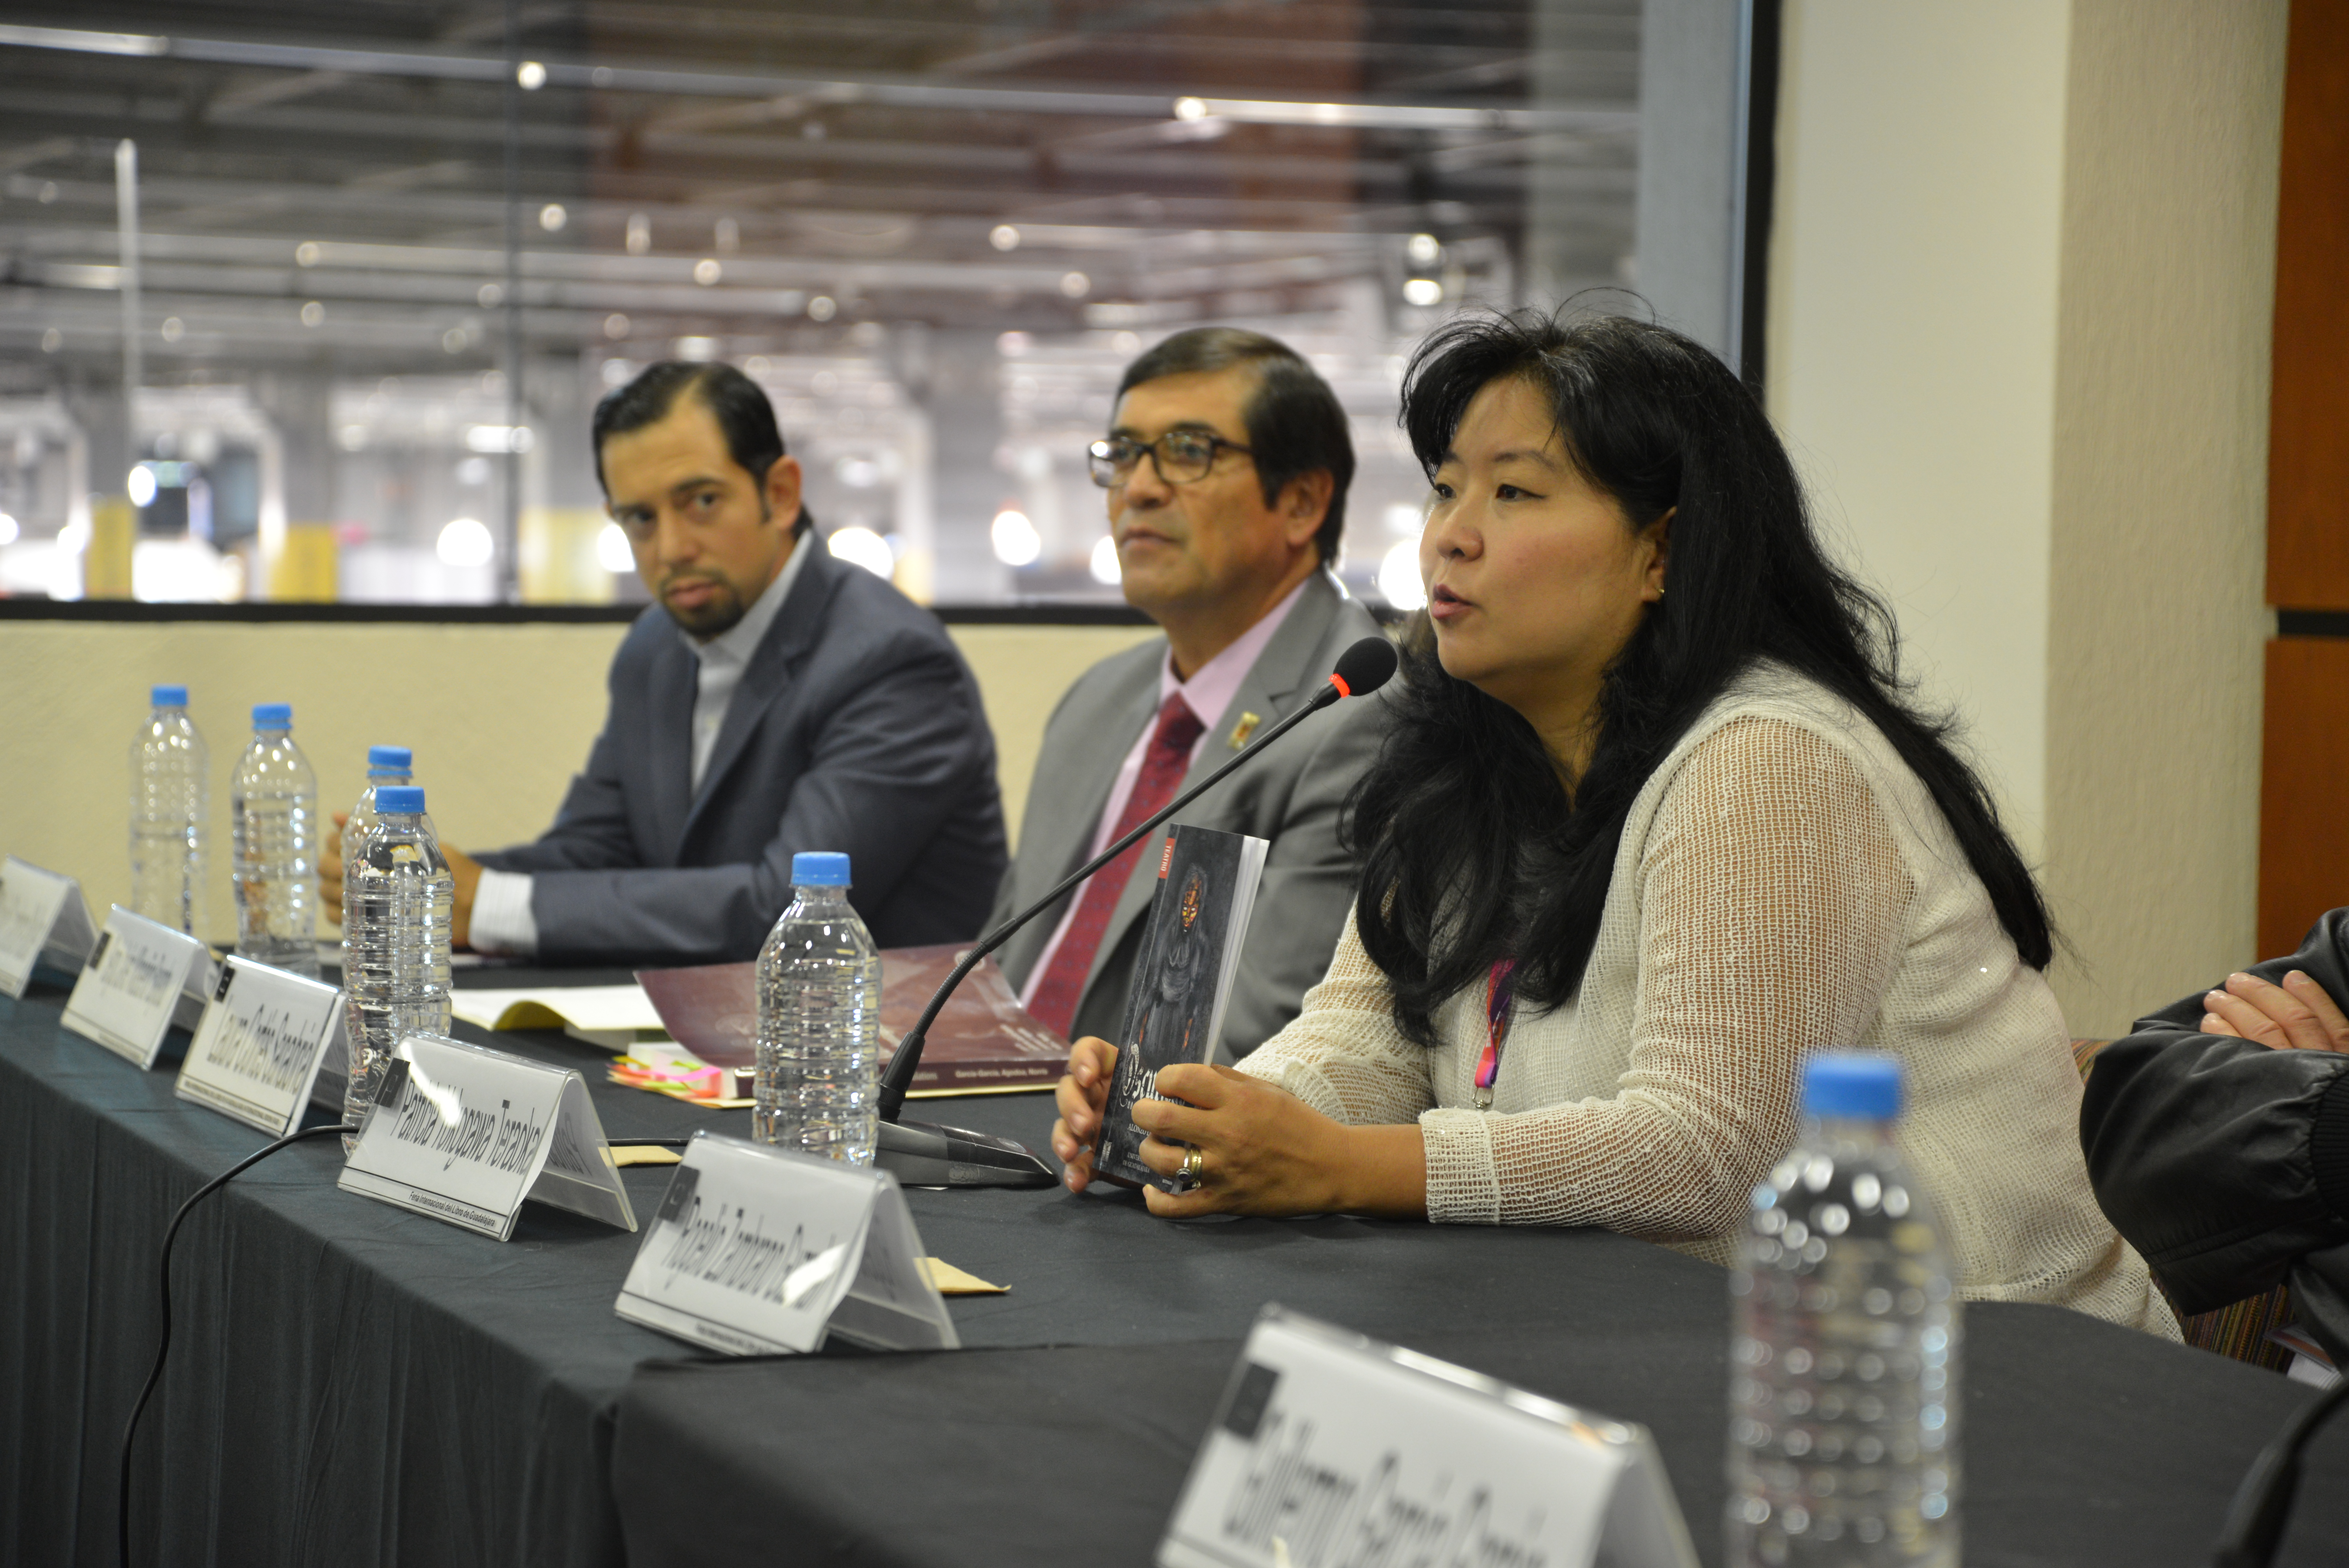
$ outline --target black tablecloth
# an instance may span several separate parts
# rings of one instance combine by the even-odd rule
[[[679,1342],[617,1319],[611,1308],[640,1237],[533,1202],[504,1245],[336,1189],[342,1152],[332,1138],[295,1146],[237,1179],[191,1216],[177,1244],[171,1367],[140,1428],[134,1498],[136,1562],[141,1564],[617,1564],[623,1559],[605,1475],[612,1406],[637,1362],[683,1352]],[[269,1140],[174,1094],[175,1067],[144,1073],[58,1026],[66,992],[37,984],[23,1001],[0,1005],[0,1564],[112,1563],[119,1440],[159,1332],[155,1259],[172,1210],[202,1182]],[[698,1125],[746,1131],[748,1113],[708,1111],[603,1082],[609,1054],[549,1033],[496,1035],[499,1047],[583,1070],[609,1137],[681,1137]],[[639,1217],[656,1208],[669,1172],[647,1167],[622,1172]],[[500,970],[471,976],[485,984],[530,984],[545,977]],[[626,977],[577,972],[576,984]]]
[[[1241,1335],[1268,1299],[1654,1427],[1701,1544],[1715,1539],[1725,1332],[1721,1274],[1677,1253],[1599,1232],[1454,1229],[1350,1219],[1164,1224],[1123,1194],[1072,1199],[1056,1189],[908,1192],[926,1250],[1012,1292],[950,1302],[965,1354],[715,1362],[611,1312],[639,1238],[533,1203],[505,1245],[336,1190],[340,1155],[330,1139],[288,1150],[209,1200],[180,1241],[171,1369],[141,1431],[135,1517],[140,1563],[645,1563],[724,1561],[729,1542],[791,1561],[804,1545],[819,1560],[976,1563],[1073,1555],[1045,1515],[1077,1496],[1101,1560],[1145,1561]],[[153,1258],[173,1207],[264,1138],[172,1095],[172,1071],[143,1073],[58,1026],[64,992],[42,986],[0,1011],[0,1563],[110,1563],[117,1442],[157,1334]],[[2194,1561],[2242,1463],[2302,1393],[2277,1377],[2054,1311],[1977,1313],[1971,1420],[1977,1548],[2044,1515],[2076,1533],[2118,1518],[2155,1519],[2172,1562]],[[607,1054],[553,1034],[507,1034],[499,1047],[582,1069],[610,1137],[678,1137],[697,1127],[746,1132],[747,1112],[711,1112],[603,1082]],[[1043,1144],[1050,1100],[1024,1095],[916,1103],[914,1112]],[[647,1167],[623,1172],[639,1217],[653,1213],[669,1173]],[[2064,1551],[1975,1561],[2112,1561]],[[541,977],[507,971],[476,978],[512,985]],[[920,1486],[884,1485],[892,1464]]]
[[[675,1362],[640,1368],[621,1406],[612,1467],[634,1568],[727,1568],[734,1563],[1030,1564],[1148,1563],[1241,1343],[1205,1342],[844,1359],[765,1359],[728,1367]],[[2278,1377],[2051,1307],[1974,1305],[1966,1315],[1966,1563],[2017,1568],[2121,1563],[2201,1568],[2242,1467],[2310,1392]],[[1569,1403],[1648,1423],[1705,1563],[1720,1563],[1726,1395],[1720,1346],[1727,1318],[1720,1291],[1709,1291],[1710,1335],[1648,1324],[1629,1309],[1617,1324],[1523,1335],[1428,1326],[1407,1344]],[[2349,1431],[2319,1438],[2282,1563],[2344,1563],[2349,1554]]]
[[[667,1363],[640,1368],[622,1404],[613,1466],[633,1568],[728,1568],[734,1563],[1025,1564],[1046,1568],[1148,1563],[1240,1346],[1218,1341],[714,1365]],[[2275,1376],[2047,1306],[1977,1305],[1968,1312],[1963,1560],[1974,1568],[2202,1567],[2241,1469],[2309,1391]],[[1562,1400],[1650,1425],[1704,1562],[1720,1563],[1723,1477],[1725,1301],[1711,1290],[1713,1333],[1646,1326],[1637,1313],[1547,1333],[1426,1327],[1409,1345]],[[2320,1436],[2282,1562],[2308,1568],[2349,1563],[2349,1430]]]

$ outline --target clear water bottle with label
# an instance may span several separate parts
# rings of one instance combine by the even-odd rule
[[[367,786],[347,815],[342,832],[340,848],[346,866],[355,861],[357,848],[376,819],[378,789],[384,785],[408,785],[413,783],[412,753],[408,747],[371,746],[367,751]]]
[[[316,775],[293,739],[290,704],[259,704],[253,708],[254,737],[240,759],[233,781],[233,890],[238,915],[237,952],[243,956],[311,978],[318,976],[316,922],[318,897],[316,866],[321,840]]]
[[[398,1041],[411,1033],[447,1034],[450,1020],[450,948],[453,879],[425,808],[425,790],[416,786],[383,785],[375,789],[376,819],[345,863],[344,898],[346,1021],[351,1047],[346,1098],[347,1121],[361,1122]],[[356,1140],[346,1134],[347,1153]]]
[[[876,944],[847,899],[851,870],[845,853],[796,853],[792,866],[793,901],[779,918],[756,961],[759,1001],[754,1137],[762,1141],[861,1166],[872,1163],[877,1135],[878,1030],[882,967]]]
[[[189,716],[186,686],[159,684],[151,689],[151,709],[132,748],[129,841],[133,912],[193,935],[202,915],[209,818],[209,761],[207,746]]]
[[[1931,1203],[1901,1159],[1893,1134],[1903,1092],[1899,1066],[1891,1057],[1854,1053],[1816,1055],[1805,1065],[1802,1131],[1795,1147],[1754,1191],[1733,1274],[1727,1561],[1734,1567],[1788,1564],[1819,1568],[1955,1568],[1960,1561],[1960,1311],[1951,1266]]]

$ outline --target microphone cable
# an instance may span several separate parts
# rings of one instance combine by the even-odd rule
[[[160,1381],[171,1339],[171,1321],[169,1267],[173,1245],[180,1228],[198,1202],[254,1165],[304,1140],[330,1135],[356,1133],[359,1129],[347,1123],[304,1129],[267,1144],[202,1186],[181,1204],[170,1223],[161,1246],[159,1270],[161,1313],[160,1334],[154,1361],[127,1423],[121,1447],[118,1515],[119,1568],[130,1568],[130,1499],[133,1445],[140,1416]]]
[[[2349,1375],[2343,1375],[2317,1399],[2295,1413],[2274,1439],[2256,1458],[2231,1501],[2226,1522],[2211,1557],[2212,1568],[2267,1568],[2278,1551],[2297,1491],[2302,1451],[2320,1426],[2349,1401]]]

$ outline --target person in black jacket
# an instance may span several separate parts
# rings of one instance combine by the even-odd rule
[[[2095,1195],[2116,1228],[2143,1254],[2181,1313],[2207,1312],[2288,1281],[2302,1327],[2325,1346],[2338,1366],[2349,1367],[2349,909],[2335,909],[2321,919],[2297,953],[2230,976],[2221,988],[2184,999],[2147,1017],[2096,1055],[2085,1090],[2080,1132]]]

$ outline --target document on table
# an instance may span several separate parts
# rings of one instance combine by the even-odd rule
[[[561,1028],[579,1038],[608,1048],[624,1049],[646,1037],[666,1037],[662,1020],[641,985],[523,988],[460,988],[452,992],[452,1010],[455,1017],[491,1030]]]

